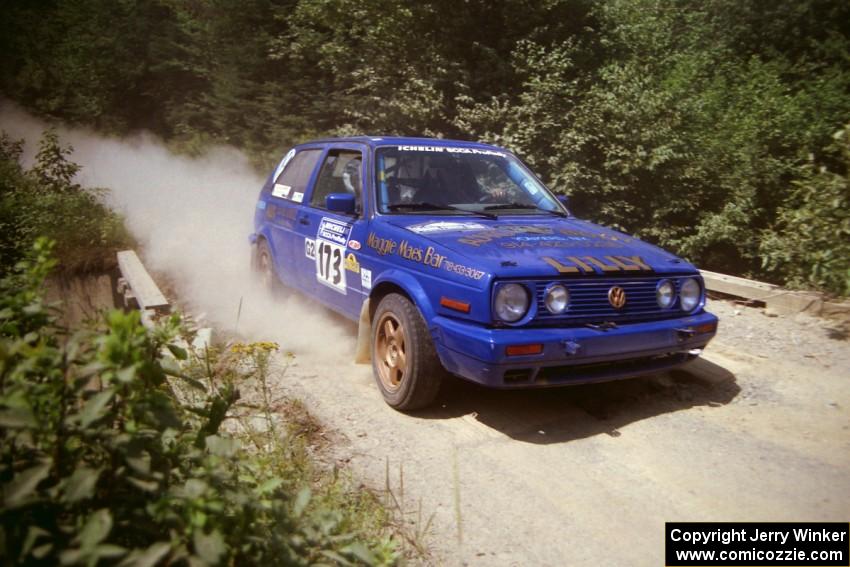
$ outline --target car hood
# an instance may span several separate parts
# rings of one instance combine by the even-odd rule
[[[657,247],[616,231],[585,221],[573,218],[512,217],[495,220],[473,217],[424,219],[420,216],[394,218],[390,223],[465,258],[466,262],[498,277],[552,276],[559,273],[587,274],[592,273],[612,275],[619,273],[696,273],[696,268],[683,260]]]

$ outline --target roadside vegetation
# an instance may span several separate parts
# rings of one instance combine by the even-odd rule
[[[50,129],[43,134],[33,166],[26,170],[22,164],[23,141],[13,140],[0,130],[0,275],[8,273],[30,250],[38,237],[45,236],[56,242],[57,269],[66,274],[77,274],[103,272],[115,267],[115,253],[120,249],[130,247],[132,240],[121,217],[101,202],[106,189],[82,188],[74,179],[80,167],[68,158],[73,148],[62,145],[55,132]]]
[[[705,268],[846,295],[850,294],[849,218],[845,127],[850,117],[850,4],[841,0],[732,0],[661,2],[654,0],[468,1],[439,0],[411,3],[400,0],[250,0],[235,7],[225,2],[188,3],[157,0],[122,2],[80,1],[17,3],[7,7],[0,25],[0,90],[33,111],[120,134],[147,128],[181,151],[196,154],[212,143],[229,143],[245,150],[264,171],[293,143],[328,134],[394,134],[447,136],[492,141],[515,149],[555,190],[570,195],[577,215],[622,229],[672,249]]]
[[[310,421],[295,403],[270,399],[266,381],[271,372],[285,371],[272,363],[278,346],[270,342],[207,347],[200,352],[187,347],[187,331],[175,315],[150,332],[140,324],[139,312],[111,311],[99,326],[70,332],[58,326],[54,307],[45,304],[40,289],[54,263],[50,241],[38,238],[31,253],[0,280],[0,512],[0,556],[5,564],[48,565],[231,565],[396,564],[406,548],[387,510],[371,492],[357,488],[345,475],[316,467],[308,449]],[[298,418],[280,420],[280,413]]]
[[[115,252],[133,244],[121,217],[100,203],[106,189],[86,189],[73,181],[79,168],[53,131],[45,132],[33,165],[26,170],[21,163],[23,144],[0,134],[0,504],[0,558],[9,565],[300,565],[327,564],[390,565],[424,553],[420,534],[407,531],[405,511],[358,485],[343,472],[319,464],[312,454],[320,448],[319,427],[296,400],[272,398],[269,381],[287,370],[277,344],[264,342],[209,345],[200,350],[191,347],[192,332],[174,315],[152,331],[141,326],[139,312],[111,311],[81,328],[67,329],[61,322],[61,305],[45,304],[44,285],[46,278],[85,276],[115,269]]]

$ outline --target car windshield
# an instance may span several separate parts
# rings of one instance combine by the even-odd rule
[[[378,210],[382,213],[431,214],[435,211],[447,214],[479,214],[490,216],[496,213],[525,214],[539,214],[544,213],[566,216],[566,211],[552,195],[516,158],[505,152],[461,146],[434,146],[400,145],[379,148],[376,153],[376,179]]]

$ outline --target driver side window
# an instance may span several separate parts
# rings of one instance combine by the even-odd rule
[[[318,208],[325,209],[327,196],[334,193],[348,193],[354,195],[358,214],[361,210],[362,192],[362,152],[351,150],[330,150],[318,175],[310,202],[311,206]]]

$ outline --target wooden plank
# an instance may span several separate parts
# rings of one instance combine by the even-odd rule
[[[724,274],[701,270],[701,273],[704,279],[706,287],[709,291],[713,291],[757,301],[764,301],[768,298],[782,292],[781,288],[775,285]]]
[[[131,249],[117,253],[119,268],[122,275],[128,284],[142,311],[151,310],[167,312],[170,308],[168,301],[145,268],[135,252]]]
[[[786,290],[776,285],[708,271],[701,271],[707,288],[709,290],[764,303],[767,311],[775,315],[792,315],[797,313],[804,312],[814,315],[820,314],[823,306],[823,299],[821,295],[816,293]]]
[[[766,309],[767,312],[779,315],[791,315],[803,312],[813,315],[819,315],[823,307],[823,299],[820,294],[808,292],[795,292],[789,291],[780,294],[776,294],[765,299]]]

